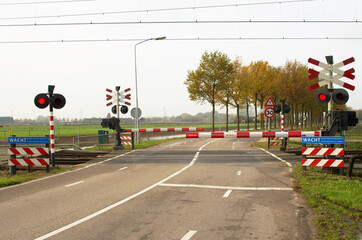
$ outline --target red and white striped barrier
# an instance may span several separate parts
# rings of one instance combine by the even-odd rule
[[[302,159],[302,166],[311,166],[328,167],[344,167],[344,162],[343,160],[327,159]]]
[[[271,142],[270,145],[273,146],[277,146],[281,144],[280,142]]]
[[[132,139],[131,136],[121,136],[121,139],[126,140],[131,140]]]
[[[8,148],[8,154],[19,155],[45,155],[49,154],[49,150],[46,148]]]
[[[132,142],[121,142],[122,145],[132,145]]]
[[[322,156],[326,155],[343,156],[344,154],[344,148],[302,148],[302,155],[315,155]]]
[[[274,137],[272,138],[279,137],[289,137],[287,138],[294,137],[299,138],[303,136],[320,136],[319,132],[317,131],[305,131],[303,132],[214,132],[200,133],[194,132],[190,133],[186,133],[186,138],[267,138]]]
[[[124,132],[171,132],[188,131],[202,131],[205,129],[201,127],[197,127],[195,128],[156,128],[138,129],[124,129]]]
[[[22,159],[9,159],[8,164],[10,166],[45,166],[49,165],[49,159],[35,158],[26,158]]]

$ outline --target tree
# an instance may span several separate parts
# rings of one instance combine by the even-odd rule
[[[226,107],[226,131],[228,131],[229,113],[229,107],[233,91],[235,79],[234,78],[234,72],[233,65],[230,60],[225,54],[226,58],[221,60],[220,63],[220,68],[223,72],[222,81],[220,81],[219,90],[217,94],[217,101],[222,104]]]
[[[233,89],[231,97],[232,101],[231,104],[236,108],[237,112],[237,131],[240,131],[240,108],[244,105],[246,106],[247,128],[249,131],[249,113],[248,109],[250,100],[247,86],[248,86],[249,75],[248,68],[247,66],[242,66],[241,60],[240,57],[235,59],[233,63],[234,71],[234,80]]]
[[[195,70],[191,71],[189,69],[187,78],[184,84],[187,85],[187,89],[189,93],[190,100],[202,103],[206,101],[212,105],[212,131],[214,131],[215,121],[214,116],[215,112],[215,108],[216,98],[218,95],[221,87],[221,83],[225,82],[230,76],[231,73],[229,67],[230,61],[226,54],[217,51],[209,53],[205,51],[201,58],[199,67]]]
[[[254,124],[254,128],[257,129],[257,115],[258,117],[257,110],[258,103],[259,101],[262,107],[263,103],[263,102],[267,95],[268,91],[268,85],[272,81],[274,81],[273,76],[274,72],[272,71],[272,67],[269,65],[267,61],[259,61],[255,62],[250,62],[252,63],[248,66],[249,78],[250,76],[249,88],[251,101],[254,106],[255,116]]]

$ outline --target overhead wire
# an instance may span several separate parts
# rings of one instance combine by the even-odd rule
[[[261,5],[282,4],[304,2],[321,1],[319,0],[292,0],[288,1],[279,1],[267,2],[247,3],[233,4],[215,5],[197,6],[185,7],[169,8],[147,9],[136,10],[114,11],[97,12],[91,13],[86,13],[64,14],[54,15],[32,16],[8,17],[4,17],[0,18],[0,20],[12,20],[27,19],[31,19],[38,18],[36,19],[47,18],[56,18],[71,17],[90,16],[103,15],[118,14],[141,13],[159,12],[168,11],[191,10],[201,9],[218,8],[234,7],[243,6]],[[72,0],[75,1],[96,1],[94,0]],[[69,0],[67,1],[73,1]]]
[[[327,23],[336,24],[338,23],[343,24],[358,23],[362,23],[362,21],[358,20],[200,20],[202,21],[196,20],[186,20],[182,21],[123,21],[101,22],[82,22],[60,23],[32,23],[10,24],[0,24],[0,27],[18,27],[51,26],[65,26],[88,25],[122,25],[145,24],[193,24],[197,23],[200,24],[238,24],[245,23],[266,24],[266,23],[270,24],[279,23],[304,23],[308,24],[317,23]]]
[[[201,37],[193,38],[168,38],[162,41],[228,41],[253,40],[251,41],[258,40],[362,40],[362,37],[331,37],[325,36],[327,37],[213,37],[207,38],[209,37],[199,38]],[[65,39],[59,40],[36,40],[14,41],[0,41],[0,44],[16,44],[39,43],[70,43],[93,42],[130,42],[141,41],[145,38],[131,38],[129,39],[73,39],[63,40]]]
[[[50,4],[65,3],[82,2],[97,1],[95,0],[61,0],[57,1],[42,1],[24,2],[10,2],[0,3],[0,5],[18,5],[24,5],[41,4]]]

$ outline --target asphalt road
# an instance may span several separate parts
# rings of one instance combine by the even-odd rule
[[[150,239],[161,240],[179,239],[186,240],[223,239],[227,240],[238,239],[315,239],[314,229],[310,227],[310,214],[303,199],[293,189],[292,168],[291,164],[300,163],[300,158],[275,151],[267,152],[250,146],[250,139],[185,139],[163,144],[149,149],[116,153],[94,160],[65,173],[15,186],[0,189],[0,239],[120,239],[143,240]]]

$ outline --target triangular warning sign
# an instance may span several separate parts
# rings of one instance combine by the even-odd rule
[[[267,107],[274,107],[275,105],[275,104],[272,98],[270,97],[269,97],[264,106]]]

